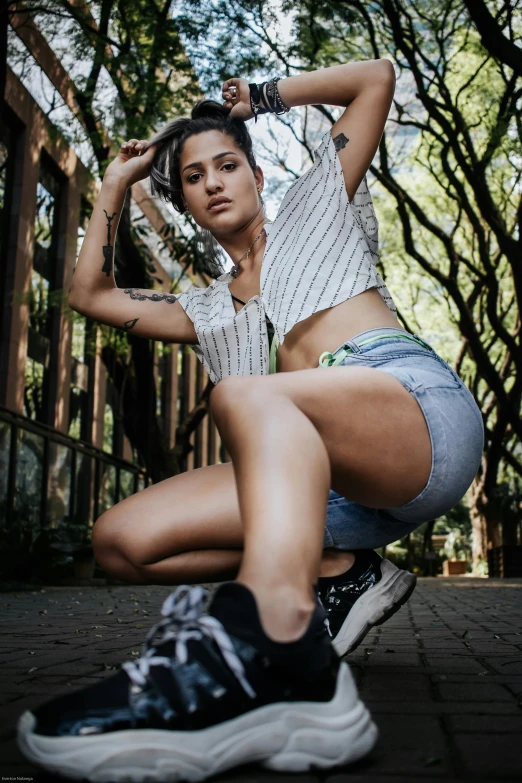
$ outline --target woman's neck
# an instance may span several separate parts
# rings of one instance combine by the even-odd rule
[[[248,258],[243,258],[241,265],[242,268],[252,267],[255,259],[259,254],[260,247],[264,246],[264,232],[262,232],[263,226],[269,222],[263,212],[261,212],[243,228],[228,236],[217,237],[215,238],[236,265],[243,256],[252,245]],[[252,243],[261,232],[262,234],[253,246]]]

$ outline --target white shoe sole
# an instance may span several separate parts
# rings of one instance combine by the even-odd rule
[[[28,711],[21,716],[18,726],[18,745],[28,759],[50,771],[67,777],[86,779],[93,782],[174,783],[181,781],[198,781],[245,763],[258,762],[268,769],[279,771],[304,772],[314,767],[325,769],[354,762],[365,756],[373,747],[377,738],[377,730],[366,707],[360,700],[348,665],[343,662],[340,668],[335,696],[330,702],[322,703],[313,702],[279,703],[262,707],[218,725],[199,731],[140,730],[134,729],[81,737],[48,737],[33,732],[37,719]]]
[[[384,622],[392,616],[410,597],[416,585],[416,576],[406,571],[399,569],[388,560],[384,559],[381,563],[381,580],[362,595],[354,605],[332,642],[337,654],[341,656],[353,651],[362,641],[371,628]]]

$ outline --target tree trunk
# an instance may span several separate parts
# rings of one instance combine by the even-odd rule
[[[498,497],[489,497],[484,485],[484,480],[482,476],[474,482],[470,502],[470,515],[472,526],[472,542],[473,572],[477,573],[481,560],[487,560],[487,550],[503,545],[503,512],[502,503]]]

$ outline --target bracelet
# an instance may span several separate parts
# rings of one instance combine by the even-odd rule
[[[256,121],[258,115],[268,113],[274,113],[278,115],[289,112],[290,108],[285,104],[281,98],[277,87],[277,83],[281,77],[274,77],[274,78],[259,85],[253,83],[249,84],[250,94],[250,105]],[[260,106],[261,102],[265,105]]]

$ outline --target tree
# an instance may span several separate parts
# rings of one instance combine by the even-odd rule
[[[42,0],[36,3],[4,2],[2,7],[3,41],[7,22],[30,47],[35,42],[54,64],[54,83],[66,102],[74,107],[76,117],[92,149],[92,176],[102,176],[106,166],[122,140],[133,137],[146,138],[158,127],[174,116],[186,113],[199,96],[199,86],[172,18],[173,0],[97,0],[84,4],[68,0]],[[123,428],[154,482],[180,472],[184,457],[193,449],[188,440],[206,413],[211,384],[207,386],[201,399],[181,427],[176,448],[170,450],[156,417],[156,390],[154,378],[154,344],[126,333],[115,337],[112,330],[104,329],[102,356],[120,403]],[[141,240],[144,229],[133,222],[128,197],[119,226],[115,257],[116,282],[119,287],[151,288],[155,285],[154,268],[145,244]],[[185,270],[204,271],[204,259],[196,236],[181,232],[173,223],[164,226],[161,239]],[[29,51],[12,51],[12,57],[29,58]],[[2,78],[5,86],[5,46],[2,61]],[[62,127],[67,141],[76,132]]]
[[[459,339],[456,351],[442,350],[471,388],[481,409],[487,434],[482,464],[470,494],[475,563],[486,556],[486,547],[513,540],[522,517],[519,492],[511,489],[522,476],[521,421],[522,382],[521,307],[522,296],[520,159],[522,134],[520,56],[521,17],[518,3],[495,0],[486,8],[483,2],[404,0],[304,0],[283,2],[283,10],[294,15],[293,37],[286,45],[271,37],[269,3],[244,0],[217,0],[198,10],[197,3],[185,2],[194,12],[189,25],[182,27],[196,57],[204,45],[206,54],[203,83],[214,86],[222,76],[282,73],[290,74],[352,60],[388,57],[395,62],[399,79],[393,111],[371,172],[377,183],[387,219],[383,234],[400,226],[402,238],[388,240],[392,252],[383,254],[382,266],[390,285],[413,272],[416,280],[410,303],[418,306],[408,311],[397,289],[403,323],[409,328],[410,318],[426,324],[430,318],[421,309],[434,301],[443,331]],[[292,131],[309,156],[319,122],[333,123],[337,114],[322,105],[304,112],[302,126],[292,123]],[[506,492],[515,511],[506,515]],[[393,269],[389,258],[400,259],[400,268]],[[220,58],[226,41],[227,63]]]

